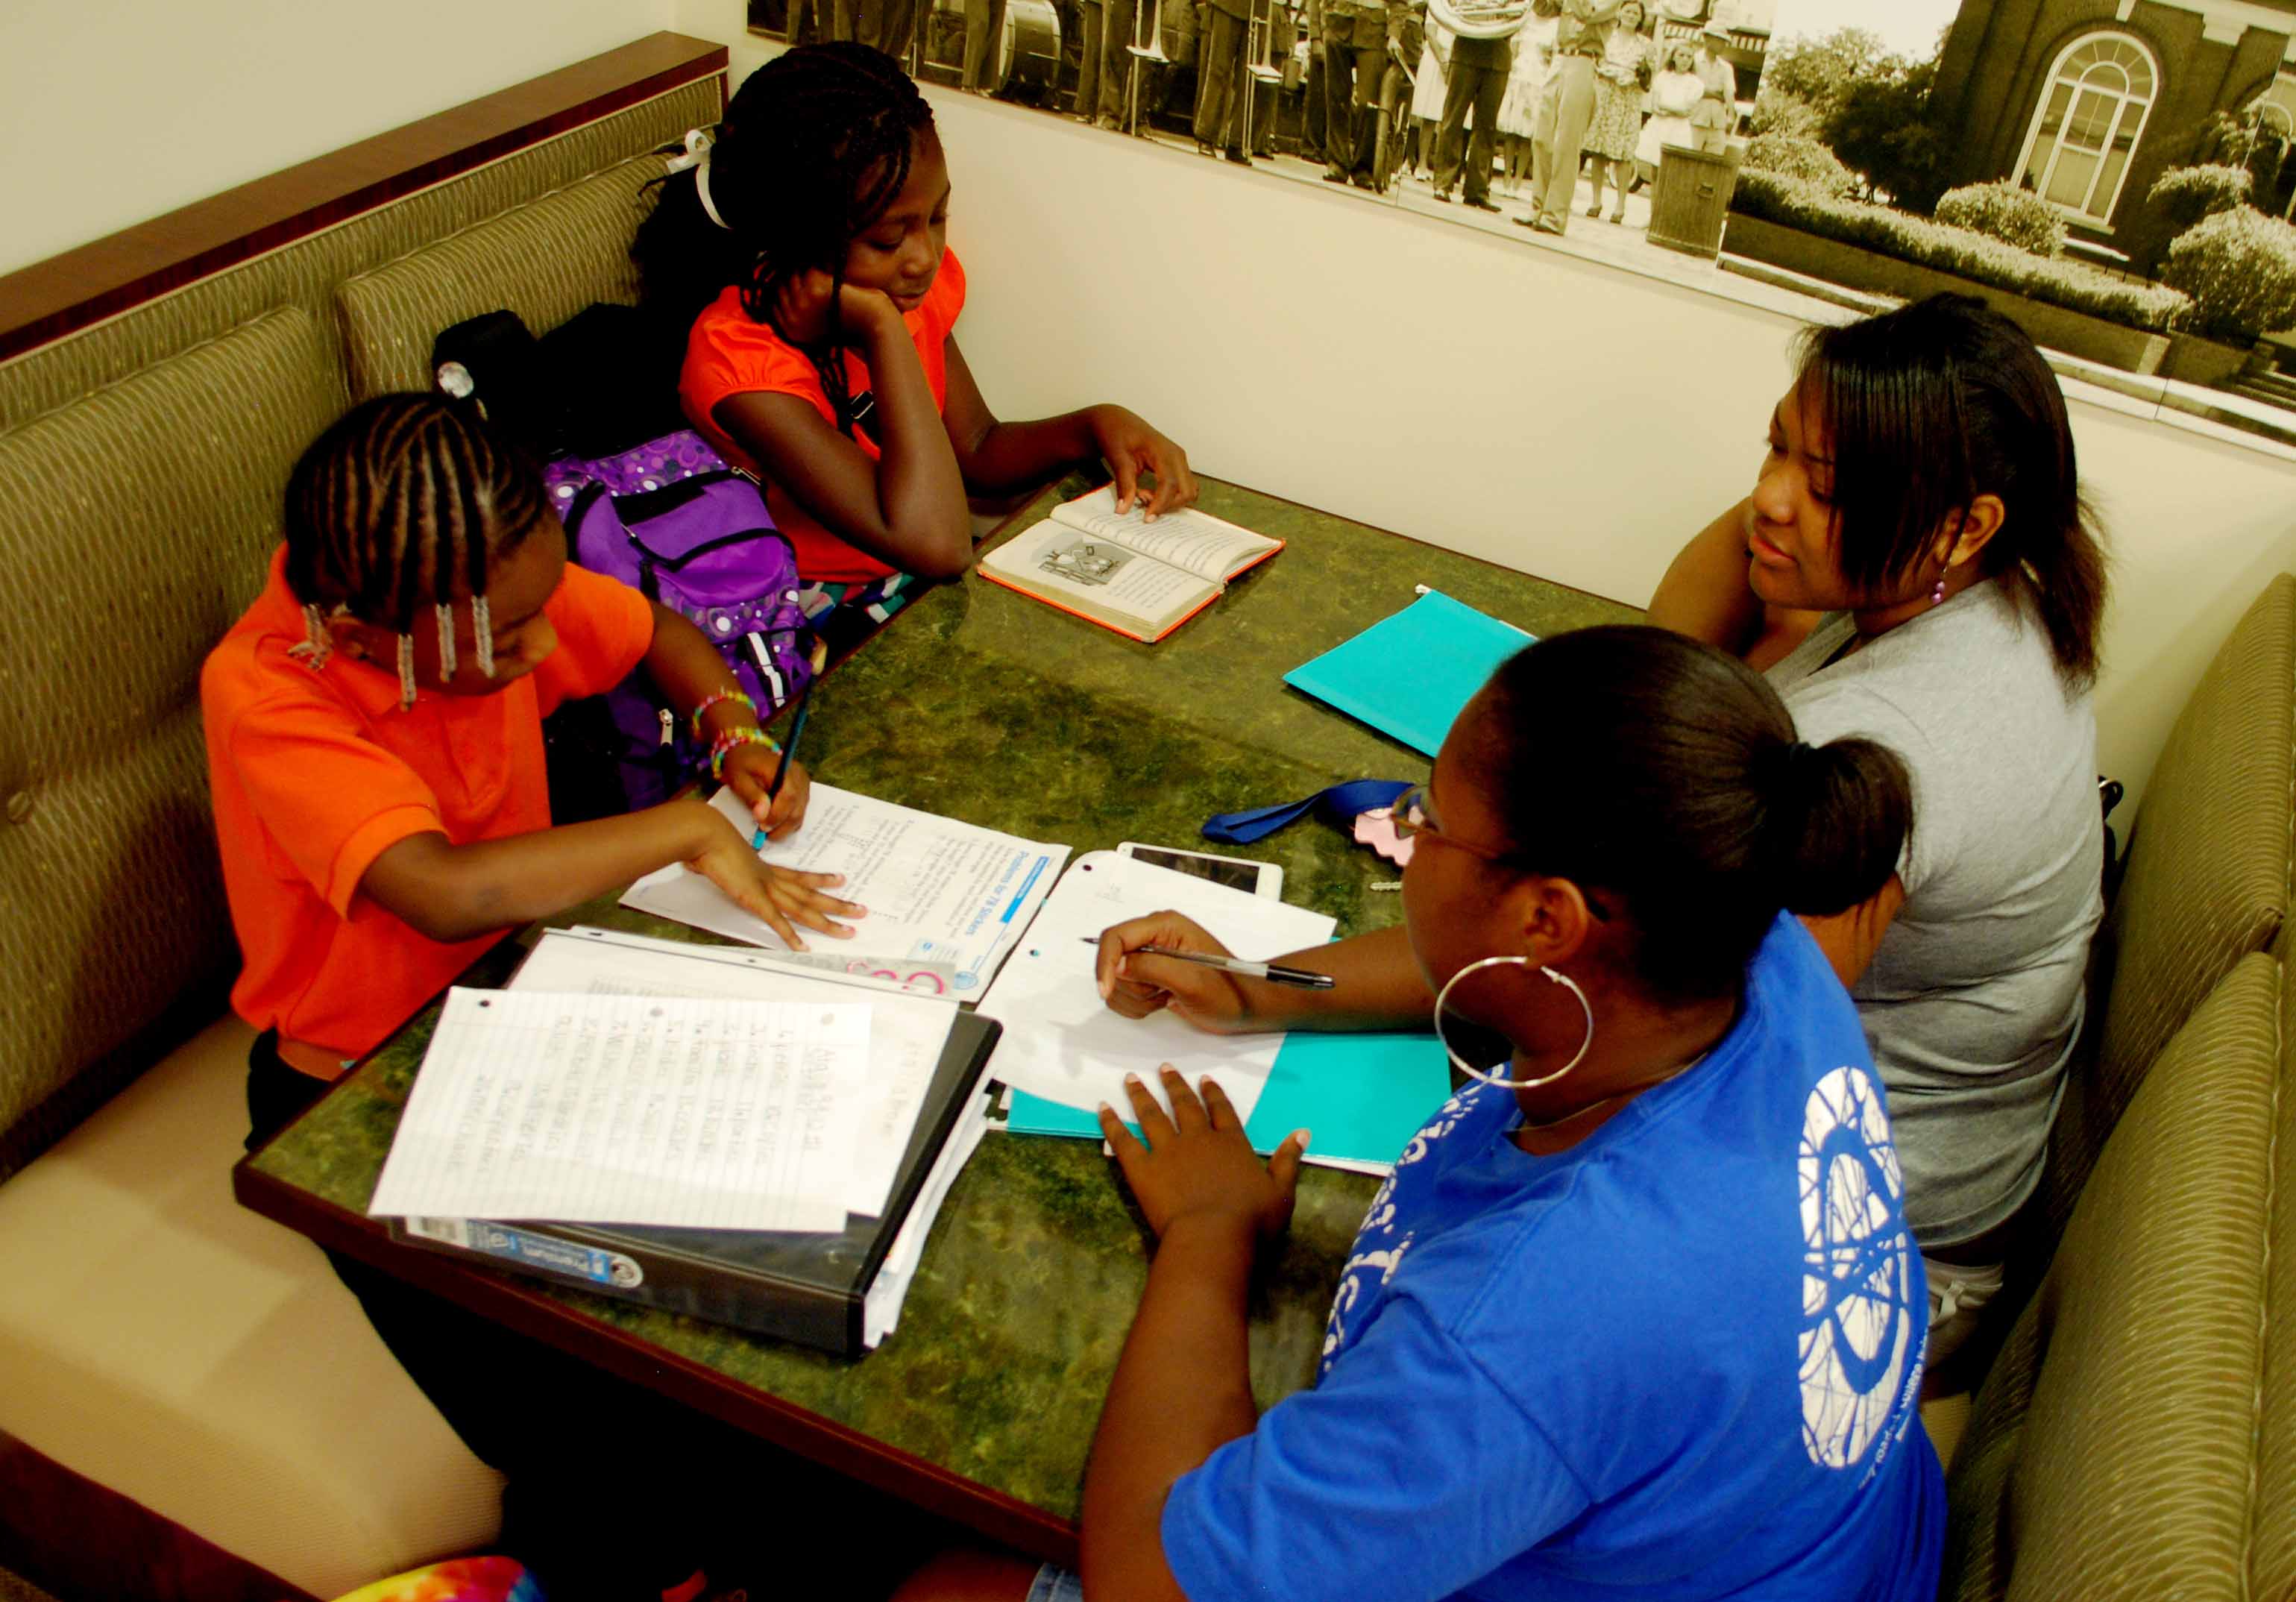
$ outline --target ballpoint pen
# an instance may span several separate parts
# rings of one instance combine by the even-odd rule
[[[1226,956],[1142,946],[1125,954],[1158,957],[1191,963],[1243,976],[1262,979],[1272,983],[1302,989],[1326,990],[1334,988],[1336,982],[1332,976],[1265,962],[1242,959]],[[1080,937],[1086,944],[1098,945],[1096,937]]]

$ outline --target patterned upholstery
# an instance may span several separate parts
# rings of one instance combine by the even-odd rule
[[[644,155],[423,247],[398,260],[347,281],[337,292],[354,399],[430,386],[430,354],[436,333],[461,320],[496,309],[514,310],[536,333],[546,332],[595,301],[636,302],[637,280],[627,253],[633,231],[652,198],[644,186],[664,173],[660,160]]]
[[[10,508],[11,580],[0,600],[0,970],[10,974],[12,1005],[0,1014],[0,1130],[53,1097],[83,1066],[122,1051],[180,996],[203,989],[210,1015],[234,957],[209,824],[196,676],[207,650],[258,590],[278,530],[278,505],[292,461],[346,403],[331,339],[307,311],[286,308],[22,427],[0,432],[0,505]],[[142,1064],[124,1061],[89,1077],[41,1114],[48,1138],[70,1126]]]
[[[2050,1225],[2061,1228],[2096,1156],[2149,1066],[2190,1012],[2241,957],[2272,946],[2290,906],[2292,831],[2296,831],[2296,577],[2274,579],[2243,618],[2188,700],[2147,784],[2126,878],[2103,939],[2112,977],[2094,1059],[2071,1076],[2054,1134],[2043,1195]]]
[[[2281,1060],[2274,1130],[2275,1183],[2271,1199],[2256,1458],[2258,1489],[2251,1523],[2250,1596],[2256,1602],[2296,1602],[2296,984],[2284,981]]]
[[[689,127],[715,122],[720,114],[721,79],[713,77],[677,88],[206,279],[95,327],[0,365],[0,429],[12,427],[283,305],[297,305],[324,319],[335,290],[344,280],[657,146],[676,143]]]
[[[2296,1179],[2296,1148],[2272,1139],[2283,1074],[2281,966],[2267,954],[2244,957],[2185,1024],[2136,1093],[2090,1176],[2046,1281],[2022,1312],[1978,1396],[1949,1480],[1950,1520],[1944,1598],[2243,1598],[2252,1516],[2267,1503],[2287,1508],[2287,1464],[2260,1494],[2255,1486],[2259,1366],[2268,1269],[2273,1272],[2278,1320],[2296,1316],[2284,1260],[2296,1241],[2267,1243],[2267,1219]],[[2258,1544],[2257,1561],[2285,1565],[2289,1543],[2284,1533]],[[2286,1599],[2286,1585],[2254,1595]]]
[[[630,197],[658,166],[641,154],[719,116],[720,79],[689,84],[195,283],[0,366],[0,505],[8,507],[12,583],[0,610],[0,962],[15,981],[18,1003],[0,1015],[0,1180],[37,1154],[170,1044],[212,1017],[234,961],[209,825],[195,680],[203,654],[256,592],[278,530],[277,505],[291,460],[349,398],[334,300],[343,282],[544,194],[582,195],[597,208],[590,238],[562,213],[529,267],[574,309],[626,283]],[[555,259],[555,251],[585,252],[578,270]]]

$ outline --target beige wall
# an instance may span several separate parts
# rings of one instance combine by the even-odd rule
[[[1741,491],[1750,476],[1765,415],[1786,376],[1787,318],[1452,226],[1400,218],[1343,194],[1274,181],[1017,109],[934,89],[958,190],[952,234],[974,283],[962,337],[992,403],[1011,415],[1121,398],[1179,437],[1207,472],[1638,604],[1684,535]],[[0,16],[1,215],[0,266],[19,265],[249,177],[667,26],[732,45],[737,79],[767,53],[741,31],[741,0],[407,0],[355,8],[342,0],[18,0]],[[2296,464],[2075,400],[2083,463],[2118,534],[2118,589],[2100,707],[2104,767],[2139,788],[2181,698],[2266,575],[2296,565]]]
[[[993,407],[1022,416],[1101,398],[1122,399],[1182,440],[1197,465],[1218,475],[1620,599],[1643,604],[1680,541],[1745,489],[1768,414],[1786,379],[1789,318],[1443,223],[1395,215],[1349,195],[1278,181],[996,103],[930,88],[948,148],[955,192],[951,232],[972,284],[960,337]],[[2101,765],[2136,792],[2205,662],[2269,573],[2296,567],[2296,464],[2074,398],[2072,408],[2084,472],[2115,533],[2117,592],[2099,700]],[[676,27],[732,45],[736,80],[770,51],[741,33],[739,0],[676,0]]]
[[[217,192],[668,27],[671,0],[6,0],[0,4],[0,272],[5,272]]]

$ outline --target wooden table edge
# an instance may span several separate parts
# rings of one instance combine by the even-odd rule
[[[233,1193],[239,1204],[314,1241],[611,1373],[930,1513],[971,1528],[997,1543],[1073,1568],[1078,1561],[1078,1527],[1071,1522],[727,1376],[643,1338],[589,1318],[527,1282],[391,1239],[385,1226],[317,1197],[252,1166],[259,1152],[241,1160],[233,1169]]]

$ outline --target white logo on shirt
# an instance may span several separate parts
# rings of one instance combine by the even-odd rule
[[[1382,1288],[1390,1281],[1413,1241],[1407,1231],[1388,1250],[1374,1249],[1372,1243],[1383,1236],[1392,1236],[1398,1215],[1394,1199],[1398,1174],[1426,1157],[1432,1144],[1456,1129],[1467,1109],[1465,1097],[1454,1095],[1408,1143],[1373,1199],[1355,1243],[1356,1249],[1342,1269],[1327,1326],[1317,1377],[1327,1372],[1347,1337],[1349,1319],[1374,1276]]]
[[[1806,1241],[1799,1365],[1805,1447],[1814,1463],[1841,1469],[1861,1461],[1896,1409],[1926,1327],[1926,1289],[1914,1285],[1918,1258],[1902,1219],[1902,1175],[1876,1088],[1864,1070],[1846,1065],[1825,1075],[1806,1103],[1799,1160],[1800,1210]]]

